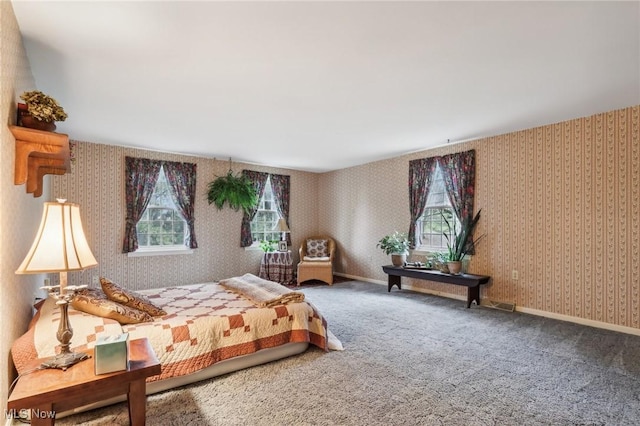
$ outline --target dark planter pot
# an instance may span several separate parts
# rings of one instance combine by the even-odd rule
[[[22,126],[33,129],[52,132],[56,130],[55,122],[48,122],[40,121],[29,115],[23,115],[21,118]]]

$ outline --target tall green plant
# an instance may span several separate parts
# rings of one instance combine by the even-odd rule
[[[483,234],[474,240],[473,235],[478,222],[480,220],[481,208],[471,221],[462,224],[460,231],[458,232],[456,221],[453,221],[453,227],[444,215],[442,216],[448,228],[449,232],[444,232],[443,234],[447,242],[447,257],[449,261],[462,261],[466,255],[473,251],[480,240],[487,235]]]
[[[230,169],[226,176],[222,176],[209,183],[207,196],[209,204],[215,204],[218,209],[222,209],[226,202],[230,207],[237,211],[241,209],[245,212],[247,212],[257,205],[259,201],[257,193],[253,184],[246,176],[240,175],[234,175]]]

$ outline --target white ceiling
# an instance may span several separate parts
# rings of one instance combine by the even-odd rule
[[[640,2],[236,2],[170,2],[12,1],[38,89],[56,98],[70,116],[57,126],[59,132],[68,133],[72,139],[174,152],[318,172],[334,170],[436,146],[538,126],[620,108],[640,104]]]

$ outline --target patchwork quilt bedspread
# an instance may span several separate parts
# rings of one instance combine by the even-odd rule
[[[70,322],[73,329],[72,349],[80,350],[93,347],[98,337],[128,332],[130,339],[148,338],[162,366],[162,374],[148,379],[154,381],[193,373],[223,360],[292,342],[308,342],[327,351],[327,325],[325,319],[310,302],[293,303],[265,308],[259,308],[242,296],[227,290],[215,282],[190,285],[139,291],[150,299],[155,305],[163,308],[168,314],[145,323],[121,325],[116,321],[69,309]],[[12,345],[12,355],[18,372],[23,373],[29,360],[55,355],[53,350],[59,343],[55,337],[60,315],[53,299],[48,298],[37,313],[28,331]]]

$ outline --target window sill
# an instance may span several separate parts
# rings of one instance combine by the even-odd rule
[[[424,255],[426,256],[434,254],[440,252],[445,252],[448,250],[445,248],[435,248],[422,247],[411,250],[411,253],[417,255]]]
[[[413,255],[424,256],[431,256],[437,253],[446,253],[448,249],[444,248],[435,248],[419,247],[421,248],[414,249],[409,252]],[[470,255],[466,255],[464,260],[465,262],[469,260],[474,256]]]
[[[194,250],[186,247],[182,248],[175,248],[164,248],[144,249],[140,250],[140,249],[135,252],[131,252],[126,255],[129,257],[141,257],[152,256],[175,255],[184,255],[193,254]]]

